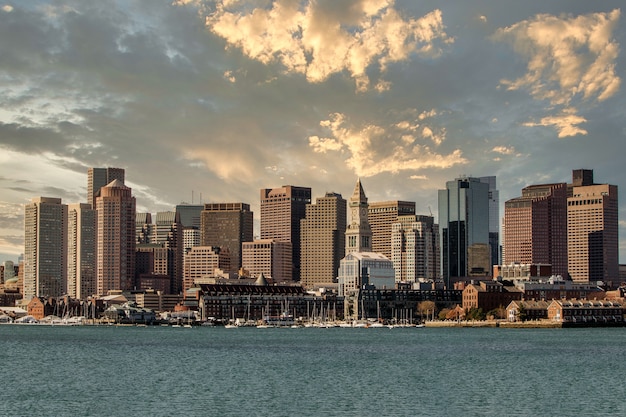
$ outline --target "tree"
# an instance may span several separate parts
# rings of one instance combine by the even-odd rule
[[[466,315],[466,320],[471,320],[480,321],[485,319],[485,315],[483,312],[482,308],[479,308],[473,307],[471,308],[470,308]]]
[[[417,309],[418,314],[422,317],[422,321],[426,316],[427,321],[429,317],[434,317],[434,316],[436,312],[436,306],[435,302],[431,301],[423,301],[418,304]]]

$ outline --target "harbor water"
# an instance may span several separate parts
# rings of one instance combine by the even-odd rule
[[[626,330],[621,328],[566,329],[432,328],[321,329],[313,328],[284,329],[179,327],[1,325],[0,329],[1,375],[3,399],[0,403],[0,416],[379,416],[605,416],[626,415],[626,399],[624,394]]]

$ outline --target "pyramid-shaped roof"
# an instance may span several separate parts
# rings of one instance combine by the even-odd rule
[[[367,198],[363,189],[359,178],[357,181],[351,200],[355,201],[366,202],[367,202]]]
[[[118,179],[115,179],[112,181],[104,187],[111,188],[124,188],[128,189],[127,185],[126,187],[124,183]]]

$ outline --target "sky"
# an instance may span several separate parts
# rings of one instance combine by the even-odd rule
[[[571,181],[572,169],[593,169],[595,181],[626,189],[624,95],[626,27],[622,0],[443,0],[437,1],[391,0],[196,0],[0,1],[0,260],[15,260],[23,251],[23,205],[35,197],[56,197],[68,204],[86,201],[88,167],[118,167],[126,169],[126,183],[133,191],[139,212],[169,211],[179,203],[248,202],[258,221],[259,189],[291,185],[311,187],[313,199],[333,191],[349,198],[359,177],[369,201],[414,200],[418,214],[437,214],[437,192],[449,181],[462,176],[496,176],[502,216],[504,201],[521,195],[523,186]],[[620,261],[626,264],[626,199],[619,200]]]

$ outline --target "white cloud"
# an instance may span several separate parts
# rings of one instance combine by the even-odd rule
[[[395,129],[399,126],[409,126],[404,123],[393,125],[390,129],[394,134],[392,135],[383,127],[372,124],[365,124],[361,126],[352,126],[343,114],[336,113],[331,115],[329,119],[321,121],[319,125],[329,131],[329,137],[309,136],[309,145],[316,153],[339,152],[344,152],[349,155],[345,162],[354,171],[357,176],[366,177],[373,176],[384,172],[395,174],[401,171],[426,169],[443,169],[468,162],[458,149],[447,155],[440,154],[432,150],[428,145],[414,144],[414,137],[410,135],[399,135],[395,140]]]
[[[278,61],[287,72],[304,74],[309,82],[315,83],[325,81],[330,75],[347,71],[354,80],[358,91],[365,91],[372,88],[380,92],[390,89],[389,81],[379,80],[372,86],[366,71],[371,65],[377,65],[384,72],[389,63],[408,60],[412,54],[435,56],[441,54],[443,45],[454,41],[446,34],[441,11],[435,10],[419,18],[404,18],[394,7],[394,0],[363,0],[350,3],[334,3],[330,6],[307,0],[300,1],[284,0],[273,1],[270,8],[256,8],[254,2],[245,1],[218,1],[214,12],[206,16],[206,25],[214,33],[227,41],[227,45],[239,48],[249,57],[265,64]]]
[[[7,4],[7,5],[2,6],[2,10],[7,13],[9,13],[13,11],[13,6]]]
[[[497,146],[492,149],[492,152],[504,155],[512,155],[516,152],[514,147],[498,146]]]

